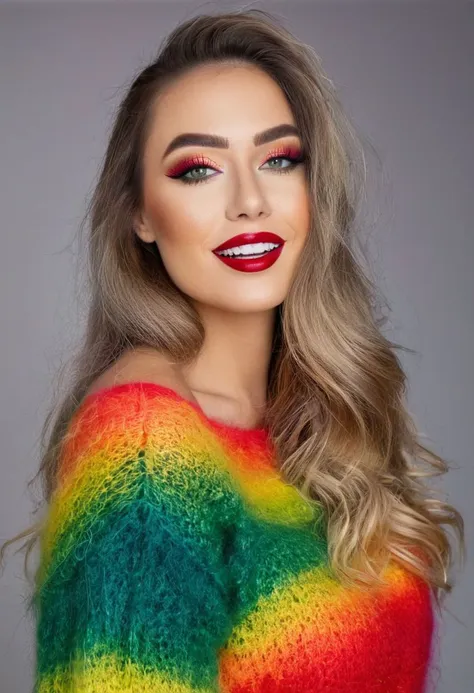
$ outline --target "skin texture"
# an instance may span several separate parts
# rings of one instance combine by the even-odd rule
[[[134,224],[136,233],[146,242],[156,242],[166,268],[173,281],[193,302],[204,322],[206,338],[202,349],[194,363],[175,372],[176,382],[210,416],[248,427],[258,424],[260,407],[264,407],[275,309],[285,298],[309,229],[309,205],[304,160],[284,175],[274,169],[291,166],[286,154],[274,160],[282,146],[301,152],[302,142],[293,134],[256,147],[252,141],[256,133],[284,123],[296,125],[291,110],[282,90],[267,74],[256,67],[221,64],[200,66],[172,83],[157,99],[144,155],[144,202]],[[239,272],[225,265],[211,251],[236,234],[261,230],[277,233],[286,241],[281,255],[271,267],[256,273]],[[191,132],[215,134],[229,139],[229,149],[188,145],[163,156],[167,147],[178,134]],[[188,184],[169,175],[183,160],[187,160],[185,179],[206,178],[198,184]],[[154,361],[159,356],[146,348],[134,357]],[[195,157],[204,158],[204,162],[187,161]]]

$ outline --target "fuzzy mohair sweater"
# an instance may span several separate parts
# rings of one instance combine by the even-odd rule
[[[60,455],[55,486],[41,537],[41,554],[35,599],[37,611],[35,693],[420,693],[426,689],[432,647],[434,622],[429,585],[393,561],[385,572],[386,585],[365,591],[341,586],[329,568],[327,546],[316,507],[280,477],[266,429],[240,429],[206,417],[200,409],[171,389],[154,383],[134,382],[108,387],[86,397],[74,414]]]

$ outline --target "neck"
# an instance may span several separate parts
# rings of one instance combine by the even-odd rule
[[[239,418],[259,420],[258,413],[265,407],[268,376],[276,309],[255,313],[229,313],[210,306],[200,304],[196,306],[204,325],[205,336],[203,345],[196,359],[181,369],[189,387],[197,397],[207,398],[208,403],[211,398],[215,403],[234,411]]]

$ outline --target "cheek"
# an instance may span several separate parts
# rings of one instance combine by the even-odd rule
[[[278,210],[288,221],[289,225],[294,229],[298,238],[303,239],[309,231],[310,219],[310,201],[309,194],[305,180],[294,180],[294,187],[285,194],[278,197]]]
[[[300,194],[297,201],[295,212],[297,222],[299,227],[306,233],[309,229],[310,213],[310,203],[309,194],[305,186],[300,190]]]
[[[148,201],[148,216],[152,222],[157,242],[159,247],[179,248],[183,249],[199,246],[204,242],[206,231],[210,227],[205,210],[205,206],[201,205],[184,204],[175,200],[170,196],[161,196]]]

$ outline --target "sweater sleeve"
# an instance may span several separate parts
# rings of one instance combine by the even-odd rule
[[[232,630],[227,571],[225,561],[225,529],[222,485],[223,473],[197,429],[190,430],[189,421],[180,420],[178,410],[145,400],[140,391],[121,393],[118,387],[114,394],[91,396],[77,412],[65,441],[41,537],[41,550],[35,597],[36,619],[36,663],[35,693],[213,693],[219,690],[219,648],[223,646]]]

